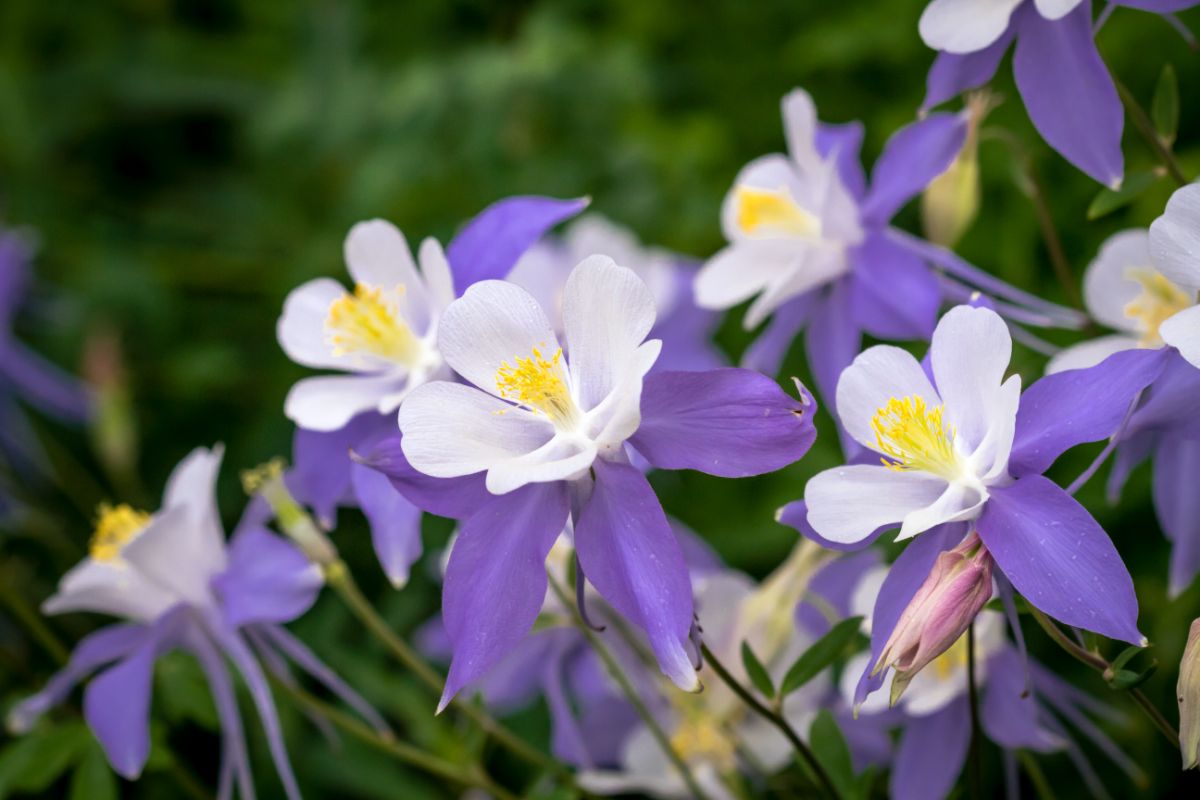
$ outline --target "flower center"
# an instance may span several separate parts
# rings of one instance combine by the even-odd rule
[[[670,740],[672,748],[687,762],[706,762],[716,764],[721,771],[732,769],[735,765],[735,753],[731,738],[722,731],[718,723],[707,715],[695,714],[686,717],[681,721]]]
[[[501,397],[517,402],[535,412],[541,412],[559,427],[572,427],[578,420],[578,410],[567,388],[561,363],[562,351],[560,347],[548,361],[535,347],[530,358],[514,357],[514,366],[505,361],[495,375],[495,381]]]
[[[147,525],[150,520],[149,513],[136,510],[127,504],[111,505],[107,503],[101,503],[98,508],[96,525],[90,544],[90,556],[98,561],[110,561],[116,559],[120,554],[122,547]]]
[[[736,207],[736,224],[742,232],[751,235],[782,235],[815,238],[821,235],[821,223],[817,216],[799,206],[785,188],[773,190],[744,186],[740,186],[735,189]]]
[[[953,444],[954,430],[943,425],[943,406],[928,407],[922,397],[914,395],[900,399],[891,398],[886,406],[879,408],[871,421],[871,428],[875,434],[879,452],[888,457],[881,460],[888,468],[898,471],[917,470],[931,473],[952,480],[960,474],[961,468]]]
[[[949,680],[956,671],[966,667],[968,660],[967,634],[963,633],[952,646],[934,660],[931,665],[937,678],[941,681]]]
[[[1126,305],[1123,310],[1126,317],[1137,321],[1142,331],[1141,345],[1145,347],[1160,347],[1163,343],[1158,331],[1160,325],[1175,314],[1193,305],[1195,299],[1160,273],[1150,268],[1131,268],[1126,270],[1125,275],[1130,280],[1136,281],[1142,288],[1141,293]]]
[[[352,295],[348,293],[331,303],[325,325],[326,336],[336,355],[367,354],[408,366],[415,364],[420,359],[421,343],[401,317],[395,298],[386,296],[383,290],[358,283]],[[403,285],[397,287],[395,297],[403,296]]]

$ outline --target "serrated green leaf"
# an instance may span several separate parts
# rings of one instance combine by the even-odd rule
[[[825,770],[841,798],[857,798],[857,784],[854,773],[849,748],[836,722],[828,710],[822,710],[813,722],[810,733],[810,746],[817,760]]]
[[[1177,134],[1180,110],[1178,83],[1175,71],[1171,64],[1166,64],[1163,69],[1158,80],[1152,102],[1151,115],[1156,129],[1163,140],[1168,144],[1174,143]]]
[[[766,669],[759,660],[747,642],[743,641],[741,649],[741,653],[743,664],[752,683],[758,691],[769,699],[775,697],[775,689],[772,681]]]
[[[838,623],[804,652],[793,664],[786,674],[780,689],[781,696],[786,696],[802,687],[836,659],[858,632],[862,617],[851,617]]]
[[[1087,220],[1094,220],[1106,215],[1128,204],[1139,195],[1154,184],[1160,178],[1160,173],[1153,171],[1140,171],[1127,174],[1120,188],[1116,190],[1105,188],[1100,190],[1091,203],[1087,211]]]
[[[72,776],[68,800],[117,800],[118,790],[116,779],[105,758],[98,744],[94,744],[83,757]]]
[[[91,733],[83,723],[77,722],[38,729],[12,742],[0,754],[0,798],[15,792],[37,793],[45,790],[61,777],[95,743]]]

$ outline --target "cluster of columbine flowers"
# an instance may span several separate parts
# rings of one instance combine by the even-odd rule
[[[85,638],[64,670],[8,714],[11,729],[26,731],[84,680],[83,712],[116,772],[134,779],[148,760],[151,674],[160,655],[181,648],[197,657],[215,697],[223,738],[219,796],[255,794],[229,663],[249,688],[286,794],[298,797],[267,676],[294,687],[291,663],[354,709],[381,743],[393,737],[381,715],[286,629],[329,583],[408,667],[441,691],[437,713],[453,705],[522,757],[531,750],[491,718],[543,695],[551,712],[556,778],[595,794],[638,790],[662,797],[745,795],[799,755],[820,792],[844,797],[865,765],[890,765],[893,796],[931,799],[950,793],[981,731],[1015,768],[1015,750],[1068,753],[1094,795],[1107,793],[1079,747],[1083,738],[1138,781],[1141,772],[1094,723],[1118,714],[1025,655],[1022,611],[1116,687],[1135,690],[1136,673],[1122,667],[1144,645],[1134,584],[1113,541],[1073,495],[1110,455],[1113,501],[1133,468],[1153,458],[1155,510],[1172,546],[1171,592],[1187,588],[1200,570],[1200,520],[1190,483],[1200,459],[1194,400],[1200,380],[1200,186],[1182,185],[1149,230],[1122,231],[1106,242],[1084,276],[1085,315],[1005,284],[946,247],[894,227],[891,219],[917,195],[960,197],[930,229],[957,232],[974,210],[970,193],[983,101],[959,113],[929,110],[989,81],[1011,44],[1018,89],[1037,131],[1067,160],[1107,187],[1122,182],[1122,101],[1095,47],[1091,3],[1080,0],[931,0],[919,33],[937,51],[920,119],[893,134],[867,178],[860,160],[861,125],[820,123],[811,96],[796,89],[781,102],[786,153],[757,158],[738,174],[720,212],[727,246],[701,264],[646,246],[595,214],[578,217],[588,201],[515,196],[488,207],[446,246],[427,238],[414,254],[400,229],[379,219],[354,226],[344,244],[352,286],[319,277],[288,295],[276,334],[294,362],[331,373],[300,380],[283,407],[297,427],[290,470],[276,464],[245,476],[253,499],[227,545],[213,495],[221,448],[195,450],[172,474],[160,512],[103,506],[89,552],[44,605],[47,614],[92,610],[124,620]],[[723,566],[698,535],[666,516],[647,473],[687,469],[731,479],[773,472],[802,459],[814,440],[817,397],[832,411],[846,464],[816,474],[775,517],[803,534],[784,563],[760,583]],[[450,663],[444,682],[369,609],[327,536],[343,506],[363,511],[384,573],[401,590],[421,552],[422,513],[458,521],[444,564],[442,614],[420,632],[425,655]],[[25,399],[75,418],[87,413],[88,395],[35,359],[7,333],[29,254],[20,238],[0,237],[0,371]],[[1150,711],[1193,767],[1200,744],[1200,622],[1196,624],[1179,674],[1181,732]],[[1014,341],[1047,349],[1030,328],[1083,329],[1091,320],[1115,331],[1053,353],[1040,380],[1009,373]],[[757,334],[737,368],[711,343],[719,312],[748,302],[742,321]],[[1065,489],[1045,473],[1070,448],[1107,440],[1093,466]],[[816,393],[772,378],[802,330]],[[1112,663],[1059,626],[1132,645]],[[442,775],[505,796],[490,776],[448,766]],[[1120,4],[1166,15],[1193,4],[1184,0],[1126,0]],[[905,544],[890,566],[868,544],[895,531]],[[863,339],[929,343],[923,359],[892,343],[863,347]],[[844,738],[854,766],[819,755]],[[484,697],[486,710],[457,700],[463,692]]]

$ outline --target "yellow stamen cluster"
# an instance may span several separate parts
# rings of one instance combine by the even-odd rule
[[[968,662],[967,636],[965,633],[956,640],[954,644],[931,663],[935,676],[942,681],[950,679],[956,671],[965,668]]]
[[[785,188],[771,190],[745,186],[735,188],[736,206],[736,224],[741,231],[747,234],[782,235],[813,237],[820,236],[820,220],[813,214],[798,205]]]
[[[953,479],[959,470],[958,461],[953,444],[954,430],[943,425],[943,406],[928,407],[922,397],[914,395],[900,399],[892,397],[886,406],[879,408],[871,421],[871,428],[875,435],[879,452],[888,457],[881,460],[884,465],[896,471],[918,470]]]
[[[495,375],[495,381],[501,397],[512,400],[536,412],[541,412],[557,425],[571,424],[577,416],[577,410],[565,383],[561,365],[562,349],[558,349],[550,359],[544,358],[539,350],[534,348],[531,358],[514,358],[514,366],[505,361]]]
[[[1123,310],[1126,317],[1137,321],[1142,332],[1141,344],[1146,347],[1157,347],[1163,344],[1158,330],[1162,323],[1179,312],[1193,305],[1195,298],[1177,286],[1156,270],[1145,268],[1133,268],[1126,271],[1126,277],[1141,285],[1142,291],[1137,297],[1126,305]]]
[[[404,321],[395,302],[381,290],[359,283],[352,294],[348,293],[332,303],[325,324],[326,335],[336,355],[364,353],[409,366],[415,363],[420,354],[420,342]],[[404,286],[399,286],[396,295],[402,295]]]
[[[120,554],[122,547],[144,528],[151,518],[148,513],[136,510],[126,504],[113,505],[102,503],[98,506],[96,526],[90,544],[90,554],[92,558],[102,561],[110,561],[116,559]]]
[[[717,721],[707,716],[696,715],[682,720],[670,740],[672,748],[687,762],[706,762],[715,764],[721,772],[735,767],[736,762],[733,738],[723,731]]]

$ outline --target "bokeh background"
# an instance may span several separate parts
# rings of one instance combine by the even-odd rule
[[[433,234],[445,242],[460,223],[500,196],[522,193],[593,197],[593,208],[634,230],[646,241],[702,258],[722,245],[717,219],[720,200],[741,164],[783,147],[777,101],[794,86],[810,90],[825,121],[864,120],[868,162],[877,155],[889,133],[915,116],[932,56],[915,31],[923,0],[646,3],[642,0],[367,2],[268,2],[257,0],[4,0],[0,5],[0,221],[37,236],[36,289],[17,324],[21,336],[54,360],[106,387],[105,413],[91,430],[72,430],[33,415],[48,469],[5,475],[21,502],[0,520],[0,698],[5,706],[43,685],[61,652],[102,621],[79,614],[48,621],[52,640],[32,636],[22,622],[85,551],[97,502],[116,499],[152,509],[168,470],[193,446],[221,441],[228,447],[221,495],[228,524],[244,504],[236,471],[290,451],[291,425],[282,415],[283,395],[304,371],[288,362],[275,342],[274,324],[287,291],[315,275],[343,276],[341,238],[356,220],[383,216],[415,239]],[[108,777],[79,721],[78,696],[34,739],[0,741],[0,795],[160,798],[212,794],[218,753],[213,710],[196,667],[173,656],[158,669],[153,754],[144,779],[134,786]],[[822,438],[803,462],[772,476],[735,482],[677,473],[653,478],[669,512],[691,525],[736,567],[763,576],[790,550],[795,534],[773,522],[774,508],[800,495],[806,478],[839,459],[830,421],[821,418]],[[1173,684],[1189,621],[1200,612],[1200,589],[1166,598],[1167,548],[1149,505],[1149,470],[1137,471],[1119,509],[1107,508],[1097,478],[1081,496],[1112,534],[1136,578],[1145,630],[1160,668],[1144,688],[1174,720]],[[293,629],[396,721],[403,736],[452,757],[466,757],[480,744],[451,721],[432,718],[433,700],[393,665],[330,596]],[[1008,145],[986,137],[981,147],[984,209],[959,248],[969,259],[1019,286],[1070,303],[1052,272],[1021,167]],[[1036,139],[1004,67],[994,86],[1006,100],[987,124],[1009,130],[1028,152],[1077,279],[1107,234],[1157,217],[1172,187],[1162,180],[1125,208],[1092,222],[1084,215],[1098,188]],[[1148,105],[1163,64],[1174,64],[1183,100],[1178,153],[1192,175],[1200,166],[1200,56],[1159,17],[1120,9],[1098,36],[1101,50],[1116,74]],[[335,750],[280,696],[293,761],[308,797],[447,797],[452,791],[350,742]],[[1055,650],[1030,626],[1031,649],[1079,686],[1104,697],[1129,717],[1108,730],[1146,771],[1148,785],[1135,787],[1092,749],[1087,750],[1117,797],[1196,796],[1200,784],[1180,774],[1178,758],[1129,702]],[[374,561],[362,519],[345,511],[335,538],[365,587],[398,630],[411,631],[439,607],[428,556],[404,592],[391,591]],[[1038,759],[1057,798],[1084,792],[1065,755]],[[260,735],[249,725],[261,797],[281,795]],[[549,735],[545,710],[536,706],[513,723],[543,744]],[[1125,137],[1130,170],[1149,169],[1153,157],[1131,129]],[[1097,451],[1085,447],[1055,467],[1054,476],[1069,482]],[[1040,373],[1044,359],[1021,349],[1014,364],[1030,381]],[[732,321],[719,334],[732,359],[748,338]],[[442,547],[449,528],[434,519],[426,523],[426,552]],[[999,753],[987,746],[987,785],[1001,793]],[[795,347],[784,373],[807,377],[800,347]],[[488,763],[503,776],[521,768],[490,752]],[[919,231],[918,211],[910,207],[899,221]],[[1183,18],[1200,31],[1200,14]]]

